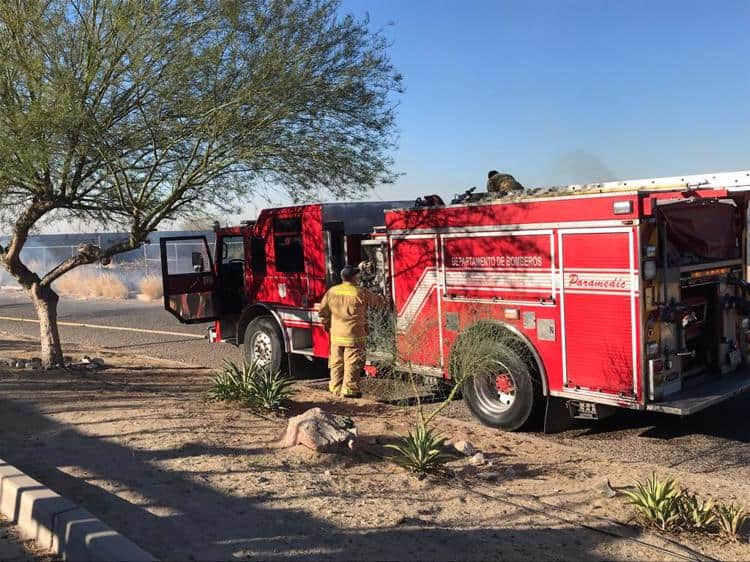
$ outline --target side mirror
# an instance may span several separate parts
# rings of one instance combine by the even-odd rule
[[[203,256],[201,252],[192,252],[192,266],[194,271],[200,273],[204,271],[205,266]]]

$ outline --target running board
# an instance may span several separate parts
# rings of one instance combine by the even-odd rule
[[[676,395],[674,399],[660,402],[651,403],[646,405],[646,410],[684,416],[692,414],[722,402],[734,396],[750,390],[750,370],[744,368],[737,372],[718,376],[713,380],[703,379],[700,383],[688,388]]]

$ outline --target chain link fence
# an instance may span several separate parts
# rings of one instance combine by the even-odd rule
[[[149,276],[162,276],[159,238],[174,236],[206,236],[209,249],[213,255],[215,237],[213,231],[180,231],[155,233],[139,248],[113,256],[111,263],[105,266],[99,263],[83,267],[87,272],[94,273],[98,270],[117,275],[132,288],[143,278]],[[89,244],[104,248],[125,239],[127,235],[116,233],[104,233],[102,234],[79,234],[39,235],[30,237],[21,254],[22,261],[33,271],[41,276],[52,268],[66,259],[78,254],[80,244]],[[179,268],[189,270],[192,252],[197,251],[205,253],[203,242],[185,241],[169,242],[166,248],[168,266],[171,271]],[[15,282],[4,269],[0,269],[0,284],[12,286]],[[0,238],[0,242],[4,245],[8,243],[7,238]]]

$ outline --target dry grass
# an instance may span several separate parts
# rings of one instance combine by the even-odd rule
[[[95,298],[99,297],[118,300],[127,299],[129,291],[125,283],[115,274],[94,272],[78,269],[74,269],[63,276],[54,283],[55,290],[62,295],[77,298]]]
[[[163,291],[162,280],[160,276],[152,275],[147,275],[140,281],[139,290],[140,295],[151,300],[156,300],[163,297]]]

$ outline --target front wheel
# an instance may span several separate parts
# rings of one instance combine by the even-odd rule
[[[486,425],[512,431],[531,428],[537,421],[542,402],[541,394],[535,386],[536,380],[528,365],[516,351],[501,343],[489,342],[492,367],[491,372],[478,373],[469,377],[463,384],[463,392],[465,400],[472,414]]]
[[[270,316],[261,316],[252,320],[248,325],[244,333],[243,344],[245,359],[247,363],[254,363],[269,370],[274,373],[283,370],[285,354],[281,334],[276,322]]]

